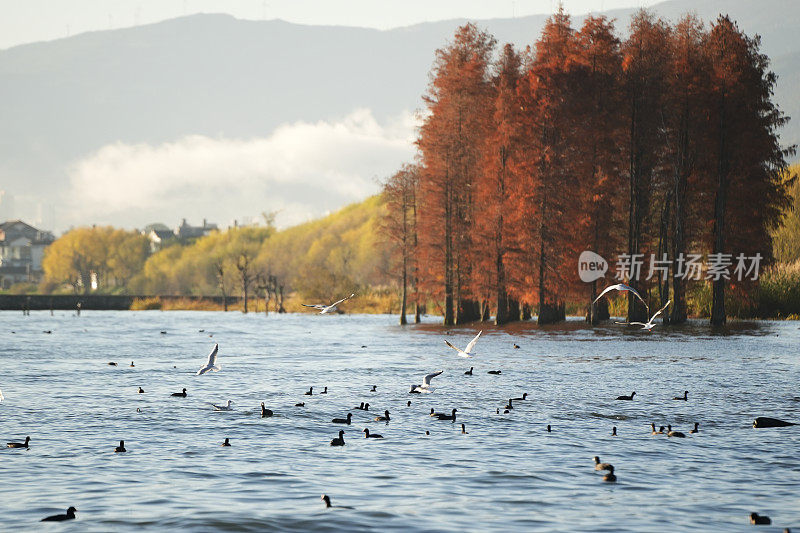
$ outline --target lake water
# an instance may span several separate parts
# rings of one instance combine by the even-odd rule
[[[542,329],[528,323],[504,330],[485,325],[473,359],[461,359],[442,342],[445,337],[463,348],[478,327],[443,328],[432,323],[400,328],[393,316],[244,315],[237,313],[147,311],[63,313],[1,313],[0,388],[7,398],[0,405],[0,440],[32,439],[30,450],[0,450],[0,529],[85,531],[168,530],[209,531],[355,531],[372,529],[412,531],[662,531],[669,530],[752,531],[747,515],[753,511],[772,517],[774,530],[800,525],[800,427],[752,429],[755,416],[771,416],[800,422],[800,329],[797,322],[736,323],[723,334],[715,334],[704,323],[648,333],[613,325],[591,328],[578,321]],[[410,384],[441,368],[434,394],[408,394]],[[616,466],[617,484],[604,483],[591,461],[594,455]],[[39,519],[72,506],[78,507],[77,521],[39,525]],[[221,372],[194,376],[217,341]],[[353,426],[345,426],[345,447],[328,446],[341,427],[329,421],[353,412]],[[650,435],[650,421],[686,432],[686,440]],[[459,410],[456,424],[428,417],[431,406],[440,411]],[[496,414],[496,409],[526,391],[530,396],[509,414]],[[232,399],[234,411],[216,413],[206,402],[220,403]],[[325,509],[319,495],[325,493],[346,509]],[[392,414],[389,425],[371,420],[386,409]],[[259,418],[261,401],[276,413],[273,418]],[[385,436],[383,440],[363,439],[364,427]],[[613,399],[634,390],[638,393],[632,403]],[[120,438],[126,441],[127,454],[112,453]],[[670,400],[688,389],[689,402]],[[700,434],[688,434],[694,421],[700,422]],[[185,386],[188,398],[170,398]],[[351,408],[369,401],[369,413]],[[227,436],[233,446],[219,446]],[[312,385],[315,395],[302,395]]]

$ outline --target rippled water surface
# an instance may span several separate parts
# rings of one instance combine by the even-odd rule
[[[462,359],[444,345],[444,337],[464,347],[477,327],[445,329],[433,324],[400,328],[390,316],[246,315],[230,313],[152,311],[63,313],[0,313],[0,387],[6,398],[0,405],[0,440],[32,439],[30,450],[0,450],[0,530],[122,531],[127,530],[329,531],[384,530],[421,531],[648,531],[681,530],[752,531],[747,515],[753,511],[771,516],[774,530],[800,525],[800,426],[757,430],[750,426],[757,415],[800,421],[800,329],[797,322],[738,324],[716,334],[703,324],[647,334],[612,325],[592,329],[577,321],[545,329],[526,324],[502,331],[486,324],[473,359]],[[408,394],[409,385],[427,373],[442,369],[433,394]],[[220,373],[194,376],[215,342],[219,342]],[[68,524],[38,524],[39,518],[77,506],[79,519]],[[346,447],[328,446],[340,427],[329,420],[353,412],[353,426],[344,426]],[[592,456],[614,464],[619,481],[609,485],[593,467]],[[686,440],[650,435],[650,421],[686,432]],[[429,408],[458,411],[457,423],[432,420]],[[496,414],[496,409],[526,391],[530,396],[509,414]],[[214,412],[206,402],[221,402],[234,400],[232,412]],[[321,493],[352,509],[324,509]],[[371,419],[387,408],[392,416],[388,425]],[[366,427],[386,438],[366,441],[361,431]],[[276,413],[273,418],[260,418],[261,401]],[[120,438],[126,440],[127,454],[112,453]],[[638,392],[633,402],[614,401],[615,396]],[[370,402],[370,413],[351,409],[361,402]],[[689,389],[689,402],[670,400]],[[700,434],[688,435],[694,421],[700,422]],[[185,386],[188,398],[169,397]],[[219,446],[226,436],[232,440],[229,448]],[[302,395],[312,385],[314,396]]]

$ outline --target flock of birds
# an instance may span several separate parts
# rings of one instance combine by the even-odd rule
[[[443,373],[443,369],[425,375],[420,384],[411,384],[409,394],[431,394],[437,389],[432,386],[432,380]],[[200,376],[210,372],[219,372],[222,366],[217,363],[219,345],[215,344],[205,363],[194,374]],[[462,349],[455,346],[448,340],[444,340],[445,344],[456,352],[460,357],[471,358],[474,354],[474,349],[482,334],[482,330]],[[600,457],[594,456],[595,470],[606,472],[602,478],[604,482],[612,483],[617,481],[614,465],[600,461]],[[647,307],[646,302],[634,288],[624,284],[618,284],[606,287],[594,301],[592,305],[611,291],[629,291]],[[753,424],[754,428],[791,426],[795,423],[767,417],[758,417]],[[653,421],[650,426],[652,435],[665,435],[671,438],[687,438],[683,432],[672,429],[672,425],[662,426],[657,430]],[[634,325],[641,326],[643,330],[651,331],[655,325],[654,320],[669,306],[669,302],[651,316],[647,323],[635,322],[617,322],[617,324]],[[338,305],[356,295],[352,294],[331,304],[302,305],[320,310],[320,314],[327,314],[335,311]],[[458,409],[454,408],[448,413],[437,412],[432,407],[429,416],[435,420],[455,422],[457,417]],[[61,521],[75,519],[77,508],[70,506],[65,513],[45,517],[42,521]],[[501,413],[507,414],[514,409],[514,402],[526,401],[528,394],[524,392],[521,397],[509,398]],[[771,524],[771,518],[755,513],[750,513],[750,523],[759,525]],[[7,448],[22,449],[29,449],[31,439],[29,435],[23,441],[7,443]],[[332,419],[330,423],[350,426],[353,422],[353,414],[348,412],[346,416]],[[215,411],[230,411],[234,402],[228,399],[225,403],[209,403]],[[330,446],[345,446],[345,430],[339,430],[338,435],[331,439]],[[333,505],[329,496],[324,494],[320,497],[327,508],[353,509],[352,507]],[[382,415],[374,416],[373,421],[389,424],[392,418],[388,409]],[[366,439],[384,439],[382,435],[371,432],[367,427],[361,431]],[[262,418],[272,417],[275,413],[261,402],[260,409]],[[615,398],[621,401],[633,401],[636,394],[635,390],[629,395],[621,395]],[[119,445],[113,449],[115,453],[126,453],[125,440],[120,440]],[[369,412],[370,403],[362,402],[353,409]],[[677,401],[688,401],[689,391],[684,391],[682,395],[671,398]],[[181,392],[170,393],[172,397],[188,397],[187,389],[183,388]],[[695,422],[689,434],[699,433],[699,423]],[[230,439],[226,437],[220,446],[227,447],[231,446]],[[461,434],[468,434],[465,423],[461,423]],[[303,395],[310,396],[314,394],[312,385]],[[488,374],[500,375],[501,370],[489,370]],[[463,374],[473,375],[474,366]],[[306,402],[297,402],[295,407],[304,407]],[[327,386],[317,394],[328,394]],[[611,436],[617,436],[616,425],[612,430]],[[377,386],[373,385],[369,392],[377,392]],[[139,386],[138,393],[142,394],[146,392]],[[0,390],[0,402],[5,400]],[[551,426],[547,425],[546,431],[552,432]],[[108,362],[112,366],[117,366],[117,362]],[[500,408],[496,408],[496,413],[501,414]],[[412,402],[408,400],[406,405],[410,407]],[[132,360],[130,367],[136,366]],[[516,343],[513,348],[520,348]]]

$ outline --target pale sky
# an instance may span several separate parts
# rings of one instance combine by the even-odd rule
[[[344,1],[322,0],[0,0],[0,49],[31,42],[56,39],[88,31],[105,30],[147,24],[194,13],[227,13],[241,19],[262,20],[277,18],[297,23],[317,25],[344,25],[370,27],[384,29],[429,21],[457,18],[482,19],[532,15],[552,12],[558,4],[557,0],[348,0]],[[624,7],[644,7],[656,4],[661,0],[562,0],[565,7],[572,15]]]

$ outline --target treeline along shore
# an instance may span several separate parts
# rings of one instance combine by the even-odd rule
[[[690,317],[707,317],[718,326],[729,316],[770,318],[800,315],[800,184],[788,162],[796,147],[780,145],[779,129],[789,120],[771,100],[777,80],[756,36],[747,36],[723,14],[708,26],[689,14],[673,25],[643,9],[631,18],[626,38],[619,37],[613,20],[589,16],[578,29],[561,8],[526,49],[516,51],[470,23],[458,29],[453,39],[435,52],[417,141],[418,157],[386,179],[381,193],[321,219],[278,231],[268,213],[261,225],[231,228],[154,249],[143,233],[106,227],[74,228],[56,240],[44,253],[42,282],[13,286],[8,293],[84,296],[118,295],[132,309],[214,308],[287,312],[304,310],[299,303],[328,303],[356,292],[344,307],[347,312],[400,313],[401,324],[427,313],[442,315],[445,325],[491,320],[498,324],[534,318],[540,323],[558,322],[569,314],[585,316],[591,323],[626,314],[629,320],[647,321],[645,306],[630,297],[592,301],[606,285],[624,281],[640,292],[653,310],[671,301],[663,320],[678,325]],[[589,280],[579,274],[579,257],[591,252],[592,267],[604,268]],[[34,300],[48,310],[49,295]]]

